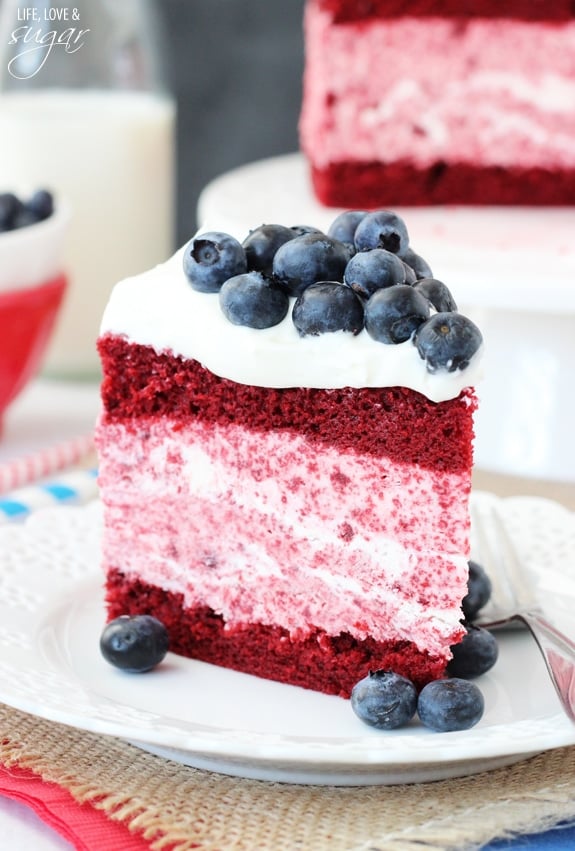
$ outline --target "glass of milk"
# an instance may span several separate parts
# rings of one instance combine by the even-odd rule
[[[67,199],[72,211],[66,255],[69,283],[68,294],[45,363],[45,373],[64,377],[97,378],[100,372],[96,344],[102,312],[115,281],[138,273],[168,258],[174,248],[175,104],[165,84],[162,66],[163,46],[153,0],[76,0],[72,3],[43,0],[0,0],[0,191],[28,192],[42,186]]]

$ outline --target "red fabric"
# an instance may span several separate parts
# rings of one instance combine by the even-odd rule
[[[78,804],[66,790],[53,783],[44,782],[40,777],[31,771],[18,768],[6,768],[0,765],[0,793],[30,807],[42,820],[71,844],[78,851],[149,851],[151,845],[140,836],[130,833],[126,827],[119,823],[110,821],[104,813],[95,809],[90,804]]]

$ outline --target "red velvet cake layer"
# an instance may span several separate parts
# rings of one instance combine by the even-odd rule
[[[473,392],[464,393],[455,399],[435,404],[419,393],[405,388],[375,388],[326,390],[309,388],[272,389],[240,384],[216,376],[195,361],[176,357],[168,353],[158,354],[150,347],[133,344],[109,334],[98,342],[105,377],[102,386],[104,409],[103,423],[137,421],[137,417],[173,417],[185,424],[193,419],[223,425],[231,422],[255,431],[275,430],[298,433],[310,442],[367,455],[383,456],[422,468],[454,473],[470,470],[472,462],[473,414],[476,404]]]
[[[128,580],[119,569],[111,568],[107,577],[107,598],[109,618],[123,615],[150,614],[162,621],[168,630],[171,650],[181,655],[270,679],[349,698],[353,685],[371,670],[392,670],[410,678],[419,689],[428,682],[444,675],[445,661],[421,652],[409,642],[377,642],[372,639],[358,640],[348,634],[329,636],[319,629],[302,640],[294,640],[287,631],[278,627],[259,624],[244,624],[235,628],[226,626],[222,618],[206,607],[184,608],[182,596],[135,580]]]
[[[571,0],[507,0],[503,2],[499,0],[360,0],[318,0],[318,6],[331,13],[335,22],[349,22],[375,18],[385,19],[405,16],[424,17],[450,17],[462,19],[484,17],[556,22],[570,20],[575,16],[575,3]]]
[[[331,164],[323,169],[311,167],[312,182],[318,199],[327,206],[357,208],[393,207],[398,205],[417,206],[448,204],[477,205],[523,205],[528,197],[531,204],[539,206],[559,206],[575,203],[575,170],[563,170],[560,177],[544,168],[519,169],[490,166],[475,167],[467,164],[436,164],[430,168],[420,169],[409,163],[346,162]]]

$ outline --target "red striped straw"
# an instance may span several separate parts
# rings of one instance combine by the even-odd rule
[[[70,439],[0,465],[0,494],[23,486],[77,464],[89,455],[94,450],[94,443],[93,434],[87,434]]]

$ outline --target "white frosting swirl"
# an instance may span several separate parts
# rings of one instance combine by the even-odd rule
[[[373,340],[365,330],[356,336],[344,331],[300,338],[293,324],[290,311],[281,323],[268,329],[258,330],[232,324],[222,315],[217,294],[203,294],[192,289],[182,270],[183,247],[170,260],[140,275],[120,281],[114,289],[103,316],[101,334],[110,333],[124,337],[130,342],[153,347],[156,352],[169,351],[184,358],[197,360],[216,375],[241,383],[273,388],[308,387],[331,389],[346,387],[354,388],[403,386],[420,392],[434,402],[455,398],[463,388],[474,385],[480,378],[481,347],[465,370],[453,372],[441,371],[431,374],[411,341],[396,345],[387,345]]]

